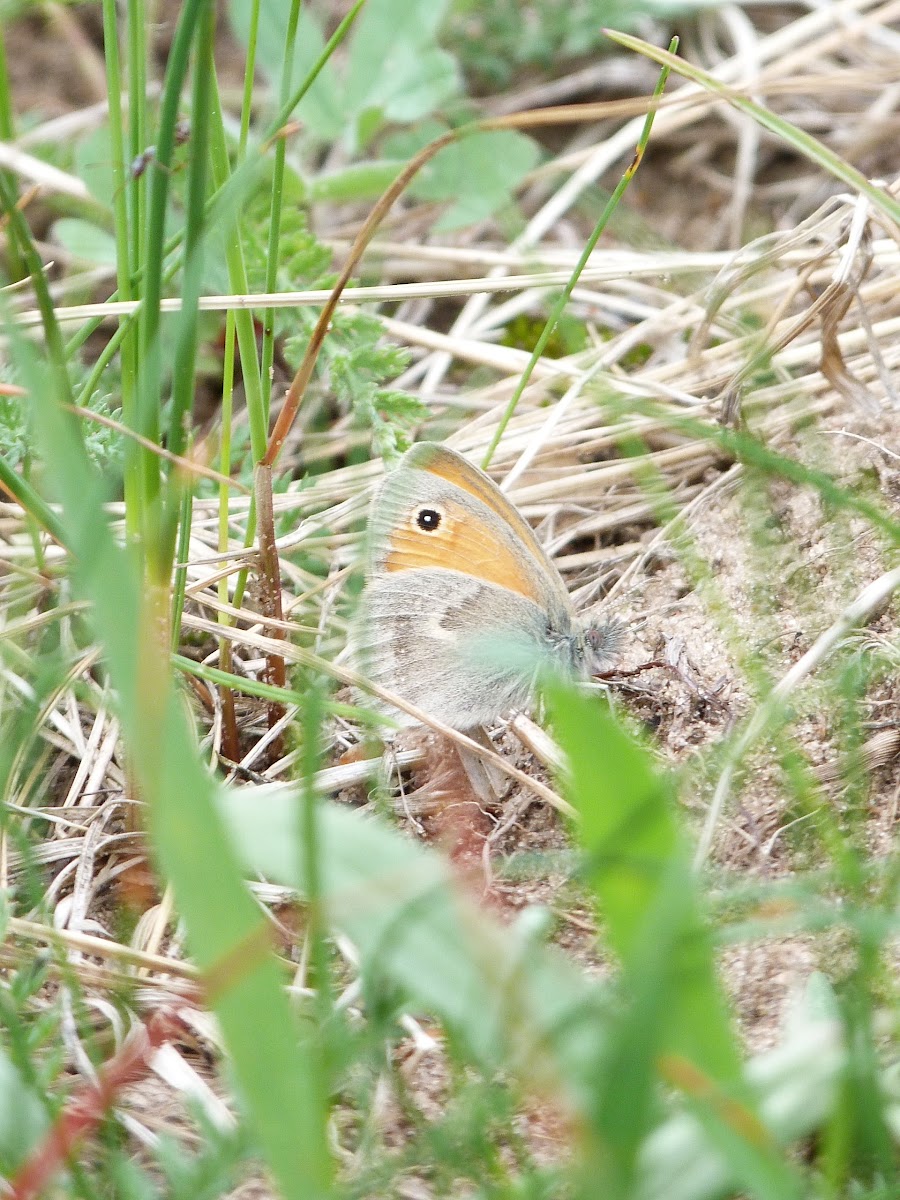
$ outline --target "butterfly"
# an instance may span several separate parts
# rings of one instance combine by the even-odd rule
[[[609,662],[622,638],[618,622],[584,623],[576,614],[563,580],[523,517],[488,476],[456,452],[440,444],[425,442],[413,446],[383,481],[374,498],[369,518],[366,580],[356,627],[354,654],[362,674],[454,729],[467,730],[494,722],[506,712],[527,707],[542,670],[581,679]],[[401,724],[412,720],[399,714]]]

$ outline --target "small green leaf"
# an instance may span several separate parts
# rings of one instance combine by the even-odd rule
[[[504,928],[459,890],[446,861],[380,823],[332,804],[322,804],[319,814],[321,899],[328,921],[349,936],[360,953],[363,968],[401,987],[411,1001],[438,1015],[485,1067],[507,1066],[529,1083],[560,1089],[586,1102],[604,1035],[603,995],[560,953]],[[301,856],[297,791],[283,785],[223,790],[218,805],[230,830],[235,850],[254,874],[305,890]]]
[[[0,1047],[0,1168],[7,1177],[33,1147],[48,1125],[47,1114],[37,1095],[26,1083],[1,1044]]]
[[[382,108],[388,120],[403,122],[417,120],[435,110],[459,90],[460,76],[454,59],[437,46],[437,37],[449,6],[448,0],[431,0],[427,3],[411,3],[407,0],[369,0],[362,12],[353,33],[347,75],[346,107],[349,112],[359,114],[372,107]]]
[[[195,959],[201,967],[220,974],[211,999],[225,1037],[249,1116],[282,1193],[291,1200],[317,1200],[328,1193],[332,1159],[324,1137],[322,1104],[311,1079],[309,1048],[301,1046],[298,1027],[285,993],[280,968],[264,941],[262,918],[239,873],[236,858],[212,807],[213,786],[170,680],[167,661],[144,657],[155,635],[147,635],[146,590],[139,581],[134,557],[113,538],[104,506],[110,482],[91,466],[76,418],[59,402],[47,366],[11,326],[14,351],[33,402],[35,426],[49,474],[62,505],[62,522],[73,558],[72,591],[90,603],[90,615],[116,695],[117,707],[132,766],[147,805],[147,821],[156,855],[173,890]]]
[[[365,147],[383,126],[385,122],[385,114],[382,108],[376,103],[371,103],[357,115],[355,123],[355,130],[352,147],[355,151]]]
[[[624,1002],[603,1068],[597,1075],[595,1119],[600,1142],[610,1150],[596,1169],[603,1170],[606,1195],[630,1195],[641,1143],[651,1129],[655,1104],[655,1081],[659,1077],[678,1088],[748,1190],[757,1197],[792,1199],[798,1195],[793,1173],[783,1162],[773,1138],[758,1116],[755,1100],[742,1078],[740,1055],[716,972],[712,941],[702,915],[686,845],[676,822],[672,779],[654,769],[650,754],[619,727],[607,707],[569,687],[551,685],[548,689],[555,729],[570,765],[572,797],[581,816],[580,834],[587,854],[587,869],[609,941],[622,959]]]
[[[411,123],[434,112],[453,97],[459,91],[460,77],[455,60],[447,53],[435,46],[423,47],[401,42],[393,48],[385,64],[385,69],[369,98],[369,104],[381,105],[388,120],[398,123]]]
[[[486,218],[508,203],[522,178],[538,162],[539,148],[529,136],[511,131],[492,131],[470,135],[442,149],[413,182],[409,191],[418,198],[429,201],[454,201],[435,224],[435,231],[448,231]]]
[[[352,201],[376,199],[392,184],[405,165],[405,160],[392,159],[388,160],[376,160],[350,164],[342,168],[320,174],[310,182],[309,196],[311,203],[342,203]]]
[[[342,89],[331,65],[327,62],[298,107],[297,114],[314,137],[323,141],[337,139],[346,128],[346,108],[341,95]],[[290,7],[290,0],[267,0],[260,7],[256,65],[269,81],[275,94],[279,94]],[[298,23],[292,81],[297,86],[314,66],[326,44],[320,24],[307,5],[303,5]],[[246,47],[253,0],[229,0],[229,17],[234,32]]]
[[[108,125],[104,123],[75,143],[74,152],[75,171],[85,184],[93,197],[107,208],[111,207],[116,188],[113,166],[113,152]]]
[[[61,218],[54,223],[52,230],[55,240],[74,257],[90,264],[115,266],[117,259],[115,240],[112,235],[95,225],[79,218]]]

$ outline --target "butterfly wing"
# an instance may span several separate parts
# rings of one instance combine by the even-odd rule
[[[503,713],[526,705],[533,688],[536,664],[546,656],[546,620],[540,609],[526,598],[468,575],[439,568],[420,568],[381,576],[370,581],[363,598],[355,636],[357,661],[365,676],[391,691],[453,728],[466,729],[496,721]],[[411,720],[399,714],[401,724]]]
[[[423,566],[449,566],[513,590],[554,613],[559,607],[571,614],[571,604],[565,585],[525,519],[486,474],[446,446],[427,442],[414,445],[384,481],[373,504],[369,530],[369,576]],[[436,530],[423,529],[416,517],[430,504],[446,519]]]
[[[371,508],[367,581],[356,638],[358,662],[367,675],[454,727],[467,728],[493,720],[506,710],[527,703],[537,663],[552,655],[570,669],[575,619],[565,586],[526,522],[486,475],[447,448],[424,442],[413,448],[384,482]]]

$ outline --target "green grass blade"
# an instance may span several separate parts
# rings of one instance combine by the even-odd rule
[[[126,165],[125,134],[122,107],[122,83],[118,42],[118,12],[115,0],[103,0],[104,57],[106,69],[109,130],[112,159],[114,233],[116,246],[116,266],[117,296],[123,300],[133,300],[132,276],[138,266],[132,259],[133,240],[130,234],[129,212],[132,208],[126,186]],[[137,322],[128,322],[121,331],[120,361],[121,365],[121,402],[123,422],[131,429],[137,429],[135,399],[138,375]],[[139,472],[140,453],[136,443],[127,438],[124,447],[123,481],[127,529],[131,540],[136,540],[140,527],[140,509],[141,499]],[[80,404],[89,399],[93,391],[91,379],[79,399]],[[74,347],[67,347],[69,353],[74,353]],[[101,366],[96,372],[99,381]]]
[[[438,1014],[483,1066],[509,1066],[523,1082],[586,1104],[603,1035],[602,996],[562,954],[534,945],[499,925],[457,888],[447,863],[382,824],[330,804],[319,805],[320,899],[330,925],[347,933],[360,953],[362,968],[401,987],[412,1002]],[[300,832],[301,817],[295,791],[286,785],[223,791],[219,803],[242,859],[251,871],[305,891],[307,885]]]
[[[320,898],[329,924],[350,936],[360,955],[361,969],[401,989],[408,1002],[438,1016],[481,1070],[502,1070],[526,1087],[573,1105],[582,1125],[592,1112],[598,1072],[609,1060],[610,1039],[619,1032],[611,1000],[563,955],[499,924],[461,893],[446,862],[380,822],[333,804],[321,803],[317,817],[321,854]],[[693,1112],[654,1113],[654,1128],[640,1149],[632,1196],[640,1200],[713,1200],[741,1187],[766,1198],[794,1195],[785,1171],[751,1146],[748,1152],[725,1120],[705,1120],[700,1105]],[[779,1049],[751,1062],[745,1076],[774,1139],[783,1146],[817,1128],[830,1111],[846,1058],[834,1020],[810,1020]],[[220,791],[218,803],[241,859],[255,875],[305,890],[298,792],[285,784]],[[677,907],[694,906],[690,892]],[[730,1117],[749,1110],[732,1105]],[[585,1195],[604,1194],[589,1187]]]
[[[186,0],[180,11],[174,37],[167,61],[156,144],[156,168],[151,172],[144,266],[142,305],[139,319],[141,368],[137,393],[137,431],[153,442],[160,441],[163,368],[160,330],[166,237],[165,225],[170,185],[170,171],[176,142],[175,133],[182,91],[187,74],[192,47],[201,28],[210,0]],[[154,581],[166,579],[170,566],[162,533],[162,514],[158,511],[161,489],[159,461],[147,450],[141,450],[140,457],[146,543],[145,548]]]
[[[900,222],[900,203],[883,188],[873,183],[820,141],[757,102],[739,94],[706,72],[671,53],[631,35],[607,29],[607,36],[617,44],[641,54],[679,74],[723,99],[734,107],[750,116],[762,126],[782,139],[799,153],[855,191],[865,196],[879,209],[895,222]]]
[[[310,1058],[301,1046],[280,971],[268,947],[263,916],[244,886],[233,851],[212,805],[213,783],[198,756],[181,703],[170,683],[168,663],[156,655],[153,622],[160,614],[147,606],[131,559],[112,539],[103,509],[104,483],[89,464],[70,417],[58,403],[46,370],[10,329],[18,359],[35,401],[35,425],[50,477],[55,480],[64,511],[62,519],[74,557],[73,579],[76,592],[88,601],[118,699],[119,712],[135,775],[145,800],[154,849],[166,877],[171,880],[193,954],[207,974],[208,997],[220,1021],[249,1116],[282,1194],[292,1200],[316,1200],[330,1193],[331,1164],[320,1101],[311,1086]]]
[[[670,68],[664,65],[651,99],[651,107],[646,117],[633,159],[621,178],[584,246],[582,252],[570,278],[554,303],[543,329],[536,342],[528,362],[501,417],[481,464],[483,469],[487,469],[538,363],[605,228],[637,171],[648,144],[656,111],[656,105],[664,89]],[[669,51],[673,52],[679,43],[676,36],[669,44]]]
[[[272,294],[277,286],[282,209],[284,200],[283,192],[286,150],[285,138],[278,138],[274,146],[274,159],[270,203],[269,232],[266,262],[265,291]],[[288,17],[286,41],[281,69],[281,91],[280,102],[283,106],[289,97],[294,63],[294,52],[301,5],[299,0],[291,0]],[[261,378],[271,380],[275,346],[275,311],[267,308],[262,315],[263,330],[261,352]],[[268,426],[270,396],[264,395],[266,422]]]
[[[702,916],[686,846],[674,815],[672,782],[652,768],[650,754],[621,730],[605,706],[568,688],[550,688],[553,724],[570,766],[572,794],[581,817],[579,832],[587,857],[586,869],[594,889],[607,938],[623,963],[624,1013],[611,1037],[604,1069],[598,1073],[594,1117],[601,1154],[593,1170],[602,1170],[608,1196],[630,1196],[640,1150],[654,1117],[656,1078],[679,1087],[748,1190],[762,1199],[798,1197],[797,1185],[756,1110],[754,1099],[744,1084],[741,1061],[729,1014],[716,977],[712,940]]]
[[[204,231],[208,170],[209,121],[211,84],[203,47],[215,41],[215,10],[207,6],[200,19],[192,96],[193,121],[192,126],[193,152],[190,160],[187,190],[182,287],[182,307],[179,315],[174,357],[168,429],[166,446],[174,455],[183,456],[187,450],[192,424],[198,342],[199,307],[204,267]],[[185,509],[183,492],[191,487],[179,467],[171,463],[168,470],[161,556],[167,577],[172,565],[180,516],[189,519],[190,505]],[[172,627],[178,628],[183,600],[181,593],[183,577],[173,596]]]
[[[0,456],[0,486],[16,499],[25,511],[59,543],[65,545],[65,531],[56,514],[43,498],[24,477],[14,470],[4,458]]]

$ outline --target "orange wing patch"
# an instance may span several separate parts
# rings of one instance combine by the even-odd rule
[[[422,469],[443,479],[480,500],[490,508],[523,539],[531,552],[537,551],[539,558],[544,556],[531,528],[514,506],[495,485],[492,480],[466,460],[438,445],[429,445],[427,458],[423,453]]]
[[[537,603],[540,599],[529,576],[511,550],[502,542],[491,535],[490,530],[460,506],[444,501],[439,507],[443,518],[438,528],[432,531],[424,531],[415,524],[419,506],[410,514],[409,522],[398,525],[391,536],[383,570],[390,573],[425,568],[454,570],[516,592]]]

